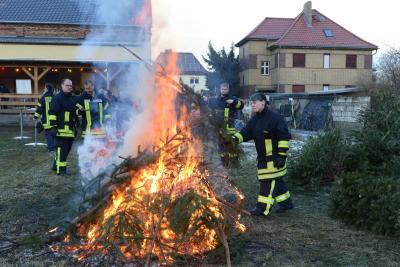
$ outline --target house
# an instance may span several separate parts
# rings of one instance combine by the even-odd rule
[[[133,8],[127,8],[125,13],[120,13],[115,17],[112,10],[103,10],[99,4],[110,3],[116,8],[119,3],[112,3],[115,1],[77,0],[27,0],[9,1],[0,1],[0,83],[5,85],[13,93],[40,94],[45,82],[58,83],[61,78],[70,77],[77,87],[82,86],[82,81],[88,78],[100,79],[109,88],[118,76],[125,71],[126,64],[139,64],[139,61],[118,44],[124,45],[145,59],[150,59],[149,47],[150,39],[150,27],[148,23],[142,23],[142,17],[149,9],[147,0],[132,0]],[[100,15],[106,13],[109,17]],[[25,83],[18,83],[18,81],[25,81]],[[18,89],[18,84],[23,85]]]
[[[265,18],[259,25],[235,45],[239,48],[239,55],[244,69],[240,74],[241,84],[244,95],[248,95],[255,90],[273,93],[289,93],[327,91],[334,89],[354,87],[361,83],[372,81],[372,55],[379,47],[362,39],[341,26],[320,12],[312,8],[312,2],[305,3],[303,11],[295,18]]]
[[[206,85],[207,79],[207,71],[193,54],[193,53],[174,52],[171,50],[165,50],[165,52],[160,53],[156,60],[156,63],[164,67],[166,66],[171,58],[176,58],[176,71],[173,75],[173,78],[177,81],[179,81],[191,87],[195,92],[199,93],[203,91],[209,91]]]

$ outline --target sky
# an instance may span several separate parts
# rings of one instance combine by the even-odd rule
[[[236,0],[153,0],[153,42],[154,46],[152,54],[154,59],[161,51],[172,48],[176,52],[193,52],[198,59],[204,64],[201,56],[206,54],[209,40],[217,50],[230,47],[232,43],[237,43],[259,24],[266,17],[275,17],[294,18],[302,11],[305,0],[248,0],[244,1]],[[396,27],[399,23],[399,12],[400,2],[392,0],[381,0],[377,1],[367,0],[313,0],[311,6],[332,20],[363,39],[376,45],[380,48],[374,59],[375,64],[379,56],[390,47],[400,48],[400,30]]]

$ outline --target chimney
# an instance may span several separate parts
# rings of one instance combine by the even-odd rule
[[[304,19],[306,23],[307,27],[312,27],[312,3],[313,2],[309,1],[305,3],[303,9],[303,13]]]

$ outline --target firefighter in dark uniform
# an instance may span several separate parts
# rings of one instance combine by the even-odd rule
[[[205,98],[206,102],[207,102],[209,107],[215,111],[219,119],[223,119],[224,124],[226,128],[227,133],[233,136],[236,132],[234,125],[234,120],[236,117],[237,111],[243,109],[244,105],[243,101],[229,94],[229,83],[221,83],[220,88],[220,95],[209,99]],[[238,155],[228,153],[225,149],[225,143],[228,140],[224,140],[223,136],[220,133],[219,138],[219,151],[222,163],[226,166],[233,161],[237,161]]]
[[[53,85],[49,83],[45,84],[44,92],[42,96],[38,101],[36,111],[33,118],[37,120],[41,117],[41,121],[37,121],[36,127],[40,133],[44,128],[45,132],[45,135],[47,142],[48,151],[52,153],[54,152],[55,141],[55,137],[51,130],[50,120],[49,119],[49,115],[50,105],[53,97],[54,89]]]
[[[66,174],[67,161],[67,157],[71,149],[76,133],[76,122],[77,118],[76,113],[76,98],[72,94],[73,88],[71,79],[63,79],[61,83],[61,91],[53,97],[50,107],[49,116],[50,124],[52,127],[52,131],[55,135],[55,158],[53,168],[56,171],[57,175]]]
[[[287,174],[286,161],[287,154],[289,147],[289,140],[291,137],[286,124],[282,117],[278,114],[269,110],[266,104],[266,96],[262,93],[255,93],[250,98],[252,109],[255,114],[241,131],[235,134],[234,137],[239,143],[245,141],[254,140],[257,152],[258,168],[258,179],[260,183],[260,191],[256,207],[251,212],[252,215],[268,215],[274,203],[277,202],[279,206],[278,212],[282,212],[294,208],[288,189],[283,180]]]
[[[106,136],[105,127],[105,122],[111,117],[108,111],[109,109],[109,104],[105,97],[101,95],[96,96],[93,82],[90,80],[86,80],[84,83],[84,91],[78,98],[77,105],[77,115],[82,115],[82,137],[85,137],[86,135],[90,135],[97,138],[103,138]]]

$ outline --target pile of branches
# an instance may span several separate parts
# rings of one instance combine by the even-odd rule
[[[64,246],[65,251],[72,250],[80,258],[89,261],[94,260],[93,256],[99,255],[103,258],[113,262],[120,261],[144,260],[147,267],[154,260],[168,264],[181,260],[200,259],[203,255],[190,254],[190,248],[206,241],[209,237],[210,232],[204,229],[213,230],[217,235],[220,244],[224,245],[228,267],[230,263],[230,255],[227,237],[240,224],[239,220],[242,213],[249,214],[242,210],[243,198],[238,189],[229,182],[227,177],[221,176],[219,180],[225,180],[223,195],[217,195],[208,179],[206,165],[199,165],[199,174],[188,179],[198,179],[198,184],[183,190],[177,186],[171,186],[178,177],[182,167],[189,160],[186,149],[177,149],[177,147],[185,148],[189,142],[193,142],[179,130],[174,136],[165,139],[161,147],[154,147],[150,150],[138,151],[137,156],[124,159],[114,170],[110,176],[97,179],[86,187],[85,191],[90,191],[97,186],[97,194],[84,201],[86,209],[71,221],[71,227],[69,231],[70,242]],[[144,184],[134,189],[130,186],[137,173],[144,168],[157,164],[161,154],[169,154],[164,164],[169,167],[168,173],[163,174],[165,188],[155,194],[149,193],[137,199],[137,192],[148,185]],[[130,190],[123,202],[131,204],[124,206],[120,204],[120,209],[108,218],[103,217],[104,212],[113,200],[113,194],[122,190]],[[95,240],[89,243],[85,238],[90,230],[90,225],[103,220],[101,227],[96,229],[97,235]],[[174,233],[174,240],[168,240],[162,233],[167,222],[168,226]],[[150,233],[144,223],[145,218],[151,222]],[[137,210],[145,210],[149,212],[145,217]],[[147,251],[144,255],[137,251]],[[232,195],[236,197],[232,200]]]

